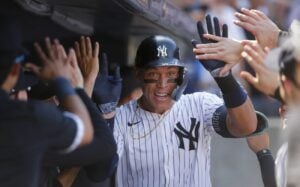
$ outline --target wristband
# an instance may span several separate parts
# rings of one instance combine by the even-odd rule
[[[102,104],[97,104],[98,108],[102,114],[105,114],[115,111],[116,108],[118,103],[116,102],[112,102],[108,103]]]
[[[259,151],[256,153],[256,154],[258,158],[259,159],[265,156],[270,155],[271,155],[271,151],[268,149],[263,149]]]
[[[56,95],[60,101],[64,100],[66,96],[76,95],[76,93],[74,89],[69,82],[70,81],[63,77],[58,77],[54,79],[52,83],[53,83],[53,87],[55,91]]]
[[[223,97],[224,102],[227,108],[232,108],[237,107],[241,105],[245,102],[247,98],[247,94],[241,86],[235,79],[231,73],[230,74],[224,77],[214,77],[215,80],[221,90]]]

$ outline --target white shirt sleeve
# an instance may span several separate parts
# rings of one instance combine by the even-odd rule
[[[59,152],[64,153],[69,153],[75,150],[79,146],[83,139],[84,135],[84,127],[83,122],[80,117],[73,113],[68,112],[64,112],[63,115],[69,118],[70,118],[75,121],[76,127],[77,127],[76,134],[73,141],[71,145],[65,149]]]

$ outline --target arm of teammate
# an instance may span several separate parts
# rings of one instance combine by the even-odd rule
[[[220,76],[220,71],[225,67],[226,62],[218,60],[202,60],[201,63],[211,74],[220,88],[223,95],[223,99],[226,107],[225,109],[221,107],[216,111],[214,115],[215,119],[221,119],[220,114],[226,114],[225,119],[218,124],[218,120],[215,120],[214,125],[222,125],[226,127],[230,134],[236,137],[239,137],[251,134],[256,130],[257,126],[257,120],[254,108],[246,92],[234,78],[230,71],[227,74]],[[217,20],[216,16],[213,20],[213,25],[209,14],[206,18],[206,21],[209,34],[216,33],[217,36],[221,36],[225,38],[228,36],[228,29],[226,24],[222,26],[223,29],[221,34],[218,18]],[[203,27],[202,22],[198,21],[197,26],[199,35],[202,42],[208,44],[215,42],[204,37],[205,32]]]
[[[82,130],[78,132],[77,137],[82,136],[82,139],[79,139],[78,145],[81,146],[87,144],[91,142],[93,137],[93,130],[91,120],[86,108],[81,100],[77,95],[72,87],[69,82],[71,75],[70,65],[69,61],[75,54],[73,50],[70,50],[70,53],[67,55],[65,54],[63,46],[59,44],[58,40],[55,40],[54,44],[51,44],[50,39],[46,37],[45,41],[48,57],[37,42],[35,46],[37,52],[43,63],[43,67],[40,68],[33,64],[27,64],[27,67],[30,69],[41,79],[52,84],[53,84],[55,90],[61,105],[65,110],[76,115],[73,116],[79,116],[76,121],[78,130],[82,126]],[[81,84],[77,86],[82,86]]]
[[[263,182],[265,187],[275,187],[276,185],[275,172],[275,163],[269,147],[269,136],[266,132],[262,134],[255,135],[245,138],[247,139],[247,143],[249,147],[256,155],[259,162]]]

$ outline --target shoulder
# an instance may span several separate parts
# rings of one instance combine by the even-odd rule
[[[205,92],[194,92],[196,93],[187,94],[182,96],[179,101],[181,102],[192,101],[190,100],[195,101],[202,102],[207,101],[211,102],[212,101],[222,101],[222,99],[216,95],[211,93]]]
[[[130,102],[120,106],[116,109],[116,116],[121,115],[119,114],[130,112],[128,113],[135,111],[135,109],[136,109],[138,105],[136,100],[134,100],[130,101]]]

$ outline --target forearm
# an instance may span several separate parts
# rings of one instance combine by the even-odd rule
[[[49,165],[69,166],[80,165],[87,165],[92,164],[96,162],[101,161],[105,162],[110,160],[116,152],[116,143],[113,136],[112,132],[108,126],[106,120],[103,119],[99,111],[94,104],[83,90],[79,89],[80,90],[75,90],[85,104],[88,110],[92,120],[94,129],[94,137],[92,141],[89,145],[82,147],[68,154],[47,154],[46,161]]]
[[[252,104],[244,89],[241,86],[230,73],[227,77],[215,77],[215,79],[220,88],[223,95],[223,99],[226,107],[228,111],[228,114],[226,118],[226,125],[230,134],[236,137],[244,136],[250,134],[256,130],[257,124],[257,120],[253,105]]]
[[[53,82],[53,84],[54,88],[59,100],[60,104],[61,107],[65,110],[73,113],[80,117],[82,121],[85,128],[84,129],[84,134],[82,142],[79,144],[82,145],[87,144],[91,142],[93,137],[93,130],[91,120],[90,118],[87,110],[81,99],[78,96],[68,80],[64,78],[56,78]]]

